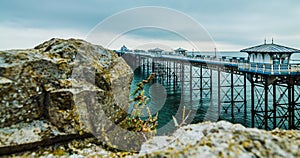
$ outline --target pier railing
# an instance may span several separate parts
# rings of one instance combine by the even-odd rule
[[[210,55],[204,55],[188,56],[164,54],[150,53],[136,53],[136,52],[133,54],[141,55],[145,55],[150,57],[161,58],[176,59],[190,61],[195,62],[199,61],[200,62],[207,62],[211,64],[228,64],[235,67],[237,66],[240,71],[241,71],[264,74],[271,75],[300,75],[300,63],[294,64],[278,64],[256,63],[251,63],[246,59],[248,58],[240,57],[232,57],[224,56],[218,57]]]
[[[263,63],[265,64],[259,63],[239,63],[238,66],[239,70],[243,71],[247,71],[257,73],[269,74],[274,75],[283,75],[295,73],[300,73],[300,64],[269,64]]]

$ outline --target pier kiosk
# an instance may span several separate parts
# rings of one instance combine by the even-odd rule
[[[175,54],[179,54],[184,56],[188,56],[187,55],[186,51],[188,51],[182,48],[179,48],[174,50]]]
[[[131,51],[124,45],[119,49],[121,50],[115,50],[113,51],[119,55],[117,56],[122,56],[127,53]]]

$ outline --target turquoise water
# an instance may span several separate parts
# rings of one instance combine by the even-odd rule
[[[212,121],[218,121],[217,105],[218,97],[216,97],[217,93],[217,72],[213,70],[213,78],[212,97],[209,96],[200,101],[200,96],[192,98],[192,104],[189,99],[184,98],[186,91],[182,89],[181,85],[174,86],[172,83],[168,84],[160,82],[151,83],[145,86],[145,95],[151,99],[148,105],[153,116],[158,112],[158,128],[157,130],[159,135],[167,134],[175,129],[175,125],[172,116],[176,117],[179,124],[182,122],[182,113],[184,106],[186,109],[186,116],[189,112],[189,116],[185,122],[188,123],[195,123],[202,122],[207,120]],[[226,120],[237,123],[240,123],[246,126],[251,126],[250,115],[244,115],[244,112],[235,112],[235,117],[236,118],[232,119],[230,112],[226,113],[221,109],[221,119]],[[133,81],[131,86],[131,90],[135,89],[137,83],[147,78],[149,74],[143,73],[140,69],[136,69],[134,75]],[[227,56],[236,56],[240,53],[236,52],[232,52],[230,53],[226,53]],[[250,111],[250,100],[248,102],[248,111]],[[147,112],[145,110],[143,115],[147,116]],[[240,56],[245,57],[244,53],[239,55]],[[250,84],[248,84],[248,89],[250,90]],[[246,94],[250,95],[250,91]],[[250,98],[248,95],[248,100]]]
[[[189,123],[195,123],[202,122],[207,120],[212,121],[218,121],[217,104],[217,97],[215,97],[217,94],[217,82],[213,79],[214,84],[213,85],[212,102],[209,97],[203,99],[202,101],[198,98],[193,98],[192,104],[185,102],[182,97],[182,93],[186,93],[180,89],[180,85],[176,87],[176,89],[173,88],[173,85],[162,84],[158,83],[151,83],[145,86],[145,95],[149,97],[151,101],[147,104],[153,116],[158,112],[158,128],[157,130],[160,135],[168,133],[175,129],[175,125],[172,116],[176,117],[178,123],[182,122],[182,113],[184,105],[186,109],[186,114],[190,113],[189,117],[186,122]],[[243,112],[235,112],[235,117],[233,120],[229,111],[227,114],[224,110],[221,110],[221,119],[230,121],[231,122],[240,123],[244,125],[249,127],[251,124],[250,120],[250,116],[245,116]],[[147,78],[148,76],[139,72],[139,69],[135,73],[134,78],[132,84],[132,90],[136,87],[135,85],[143,79]],[[143,115],[147,116],[146,110]],[[249,104],[247,108],[250,108]],[[250,112],[250,109],[246,110]],[[215,76],[217,74],[212,74]],[[248,102],[250,103],[250,99]]]

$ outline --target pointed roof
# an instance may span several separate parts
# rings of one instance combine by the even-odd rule
[[[248,48],[240,50],[242,51],[240,52],[255,53],[291,53],[289,54],[294,53],[300,53],[300,50],[292,48],[291,48],[284,46],[272,43],[270,44],[264,44]]]
[[[173,51],[178,52],[183,52],[188,51],[182,48],[179,48]]]
[[[128,51],[128,48],[124,45],[123,45],[120,50],[123,51]]]

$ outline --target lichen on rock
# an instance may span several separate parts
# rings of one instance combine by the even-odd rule
[[[139,155],[141,157],[214,157],[300,157],[300,131],[294,130],[282,130],[276,129],[272,131],[266,131],[253,128],[246,128],[238,124],[234,124],[224,121],[220,121],[215,123],[207,122],[189,125],[182,127],[177,130],[170,136],[157,136],[143,144],[142,148]]]
[[[15,125],[22,125],[25,130],[29,124],[35,121],[43,121],[55,128],[64,135],[83,135],[86,133],[90,133],[99,138],[104,134],[110,131],[127,117],[127,111],[129,107],[129,90],[133,73],[131,69],[122,58],[119,57],[113,52],[100,46],[91,44],[83,40],[73,39],[66,40],[54,38],[37,46],[33,49],[0,51],[0,128],[11,128]],[[12,145],[22,145],[30,142],[20,142]],[[41,139],[49,139],[46,136]],[[0,151],[3,146],[0,145]]]

